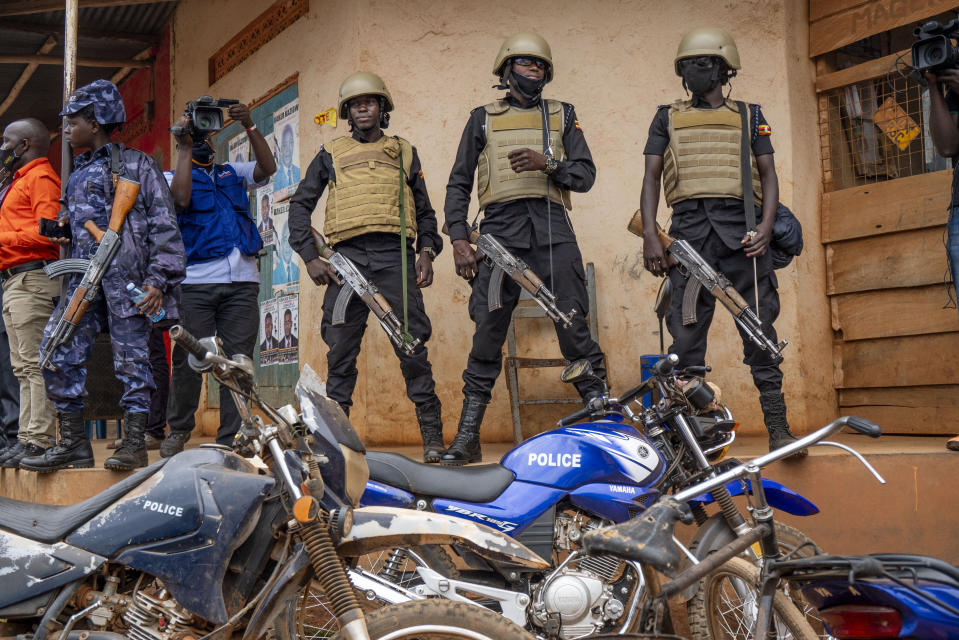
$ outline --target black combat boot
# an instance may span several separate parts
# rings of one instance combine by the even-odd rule
[[[442,406],[438,398],[416,406],[415,409],[423,443],[423,457],[425,463],[438,463],[446,452],[443,442],[442,423]]]
[[[71,467],[76,468],[89,468],[94,466],[94,456],[90,442],[85,432],[82,412],[71,412],[67,413],[58,413],[58,420],[60,439],[55,445],[45,450],[41,456],[30,457],[22,459],[20,463],[20,468],[32,471],[42,472],[51,472]]]
[[[0,467],[10,457],[22,454],[25,445],[20,441],[15,439],[12,444],[0,452]]]
[[[117,448],[114,454],[104,462],[104,468],[120,471],[127,471],[146,466],[148,462],[148,457],[145,440],[145,430],[147,421],[149,417],[149,413],[126,413],[123,422],[124,434],[121,445]]]
[[[170,433],[166,437],[161,443],[159,449],[161,457],[166,458],[171,457],[183,451],[185,443],[191,439],[191,431],[175,431],[171,429]]]
[[[44,453],[45,448],[31,443],[21,444],[21,447],[13,451],[11,455],[5,458],[0,466],[7,468],[15,469],[19,468],[21,462],[24,458],[40,456]]]
[[[457,432],[453,441],[441,459],[441,464],[449,466],[459,466],[469,463],[481,461],[482,456],[481,451],[479,433],[486,406],[486,402],[477,397],[465,396]]]
[[[790,432],[786,416],[786,407],[783,393],[775,392],[761,392],[760,397],[761,406],[764,414],[764,420],[769,436],[769,448],[770,452],[794,442],[798,439]],[[790,457],[797,458],[808,455],[808,449],[801,449]]]

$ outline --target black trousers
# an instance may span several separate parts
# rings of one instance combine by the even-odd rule
[[[162,439],[165,432],[170,383],[170,367],[167,359],[164,338],[164,330],[152,326],[149,341],[149,356],[154,382],[156,387],[151,396],[150,412],[146,429],[146,433],[154,437]]]
[[[358,372],[356,364],[370,311],[357,294],[353,295],[346,309],[344,323],[336,326],[332,324],[334,304],[342,286],[333,283],[328,285],[324,296],[321,329],[322,338],[329,348],[327,356],[328,367],[327,394],[349,413]],[[416,406],[438,401],[435,391],[435,384],[426,346],[432,330],[430,321],[426,313],[421,291],[416,287],[414,260],[409,259],[407,277],[409,333],[415,338],[419,338],[421,342],[411,357],[394,347],[405,383],[408,397]],[[377,269],[357,264],[357,269],[378,288],[402,323],[403,316],[401,268],[399,264]]]
[[[561,352],[567,360],[588,359],[597,375],[605,380],[604,356],[599,346],[591,337],[587,321],[588,301],[585,273],[580,252],[576,243],[570,242],[552,245],[552,274],[549,247],[536,245],[535,234],[528,249],[508,249],[517,258],[524,261],[554,295],[559,309],[565,313],[572,309],[576,311],[572,325],[567,329],[556,323],[555,328]],[[502,308],[491,312],[488,307],[488,291],[493,267],[485,260],[478,265],[477,274],[472,283],[472,292],[469,303],[469,313],[476,327],[466,369],[463,374],[465,396],[476,397],[486,402],[490,401],[493,387],[502,369],[502,348],[506,338],[513,311],[517,304],[521,293],[521,287],[508,276],[504,276],[501,294]],[[594,381],[576,384],[581,397],[601,390],[601,385]]]
[[[9,341],[2,317],[0,317],[0,447],[16,444],[19,425],[19,382],[13,372],[10,356]],[[2,303],[2,290],[0,290],[0,303]]]
[[[668,274],[673,287],[672,302],[667,318],[668,331],[674,340],[668,351],[679,356],[681,367],[705,365],[707,338],[717,301],[707,290],[701,290],[697,304],[697,322],[687,326],[682,325],[682,303],[688,279],[674,266]],[[753,260],[747,257],[742,249],[731,249],[711,230],[698,252],[710,266],[725,275],[750,306],[755,306],[755,295]],[[755,385],[760,392],[781,392],[783,372],[767,353],[755,345],[737,325],[743,343],[744,363],[750,367]],[[764,333],[774,342],[778,340],[773,324],[780,313],[780,301],[768,252],[757,263],[759,295],[759,315]],[[726,315],[725,308],[719,312]]]
[[[257,299],[260,283],[243,282],[218,284],[182,284],[180,315],[182,323],[191,334],[198,338],[216,335],[222,340],[225,355],[244,354],[252,358],[256,343],[259,319]],[[186,350],[176,347],[172,354],[173,371],[167,417],[171,431],[188,432],[193,430],[202,386],[202,377],[188,366]],[[216,443],[231,446],[240,424],[239,414],[228,389],[220,386],[220,423],[216,437]]]

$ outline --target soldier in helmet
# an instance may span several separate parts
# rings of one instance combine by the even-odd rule
[[[343,324],[333,325],[332,316],[335,302],[342,285],[331,265],[321,258],[310,231],[311,214],[324,190],[329,189],[323,230],[327,241],[337,251],[352,261],[368,280],[372,281],[395,310],[407,308],[408,332],[422,343],[411,356],[396,348],[409,399],[413,402],[423,441],[425,462],[438,462],[443,452],[441,409],[425,344],[431,335],[431,323],[426,314],[420,289],[433,284],[433,261],[442,248],[435,215],[429,199],[417,151],[405,138],[384,135],[394,103],[383,80],[373,73],[357,72],[347,77],[340,87],[338,105],[339,118],[349,121],[351,135],[335,138],[315,156],[291,201],[289,213],[290,245],[299,253],[314,284],[326,286],[320,334],[329,348],[327,393],[349,414],[357,376],[356,364],[370,309],[356,296],[351,298]],[[401,251],[407,252],[407,263],[416,267],[402,274]]]
[[[749,131],[743,131],[739,105],[724,96],[724,90],[741,66],[736,44],[726,31],[718,28],[696,28],[683,36],[673,65],[690,97],[659,108],[651,124],[645,151],[645,170],[640,205],[643,222],[643,252],[645,268],[656,275],[668,274],[673,287],[672,302],[666,323],[674,341],[669,351],[680,356],[680,366],[704,365],[708,333],[716,302],[708,293],[697,296],[695,320],[684,318],[683,301],[689,278],[677,268],[668,269],[662,243],[654,231],[661,183],[673,212],[670,235],[687,241],[716,269],[727,276],[736,290],[749,302],[757,300],[764,333],[777,341],[773,323],[781,310],[769,247],[778,201],[778,181],[775,171],[769,126],[758,105],[749,105]],[[782,387],[783,372],[765,351],[757,348],[741,330],[745,359],[757,387],[772,450],[795,440],[789,429]],[[742,135],[750,136],[750,169],[755,205],[756,233],[748,234],[740,159]]]
[[[104,465],[110,469],[127,470],[146,465],[147,457],[144,435],[155,385],[149,359],[150,320],[146,317],[164,309],[167,318],[177,319],[180,285],[185,273],[184,247],[177,224],[171,193],[154,159],[144,153],[110,141],[110,134],[125,121],[125,110],[118,88],[107,80],[98,80],[73,92],[61,115],[67,116],[63,134],[73,149],[88,149],[74,158],[74,167],[65,192],[66,209],[61,215],[61,225],[69,224],[72,235],[71,252],[73,258],[88,258],[97,241],[84,225],[92,221],[102,230],[107,229],[115,190],[113,179],[115,173],[140,183],[140,191],[120,230],[121,247],[101,281],[102,292],[93,300],[70,340],[53,351],[52,362],[56,370],[43,370],[47,393],[57,412],[61,440],[40,455],[21,459],[21,469],[44,472],[70,467],[91,467],[95,459],[83,423],[86,365],[98,333],[109,331],[116,375],[124,387],[120,405],[124,411],[122,443]],[[135,305],[125,288],[132,281],[147,294],[141,302]],[[61,314],[55,312],[45,328],[44,343],[49,339]],[[79,275],[72,276],[67,289],[68,300],[81,279]]]
[[[598,375],[605,378],[604,355],[589,333],[586,317],[588,302],[582,259],[567,212],[571,209],[570,191],[587,192],[594,184],[596,169],[572,104],[542,98],[542,89],[554,77],[550,45],[536,33],[520,33],[505,39],[491,70],[500,81],[496,88],[508,90],[501,99],[473,110],[463,132],[447,188],[445,211],[457,274],[472,283],[469,313],[476,326],[471,350],[464,374],[464,402],[456,436],[442,463],[455,466],[480,460],[479,430],[503,361],[501,352],[513,311],[519,299],[520,287],[510,279],[504,279],[501,310],[488,310],[488,288],[492,268],[484,261],[479,261],[468,240],[469,226],[467,215],[476,172],[479,208],[484,214],[480,231],[494,236],[517,257],[525,261],[556,296],[560,308],[577,310],[571,328],[555,325],[561,353],[569,360],[587,358]],[[584,399],[599,392],[600,382],[577,383],[578,391]]]

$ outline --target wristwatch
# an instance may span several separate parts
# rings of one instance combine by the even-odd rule
[[[432,246],[423,246],[420,251],[422,253],[426,253],[429,257],[431,261],[435,261],[436,256],[436,252]]]
[[[556,171],[559,164],[557,160],[551,155],[545,155],[545,165],[544,172],[546,175],[550,175]]]

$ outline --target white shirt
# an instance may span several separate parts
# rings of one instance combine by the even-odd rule
[[[186,266],[186,277],[182,284],[215,284],[237,282],[260,282],[257,258],[243,255],[235,246],[228,255],[221,258]],[[246,187],[254,186],[259,187],[267,184],[269,178],[258,183],[254,181],[253,174],[257,162],[231,162],[224,166],[232,167],[237,176],[243,179]],[[172,184],[174,172],[165,172],[164,175],[167,180],[168,184]],[[213,167],[207,170],[208,175],[213,179]]]

